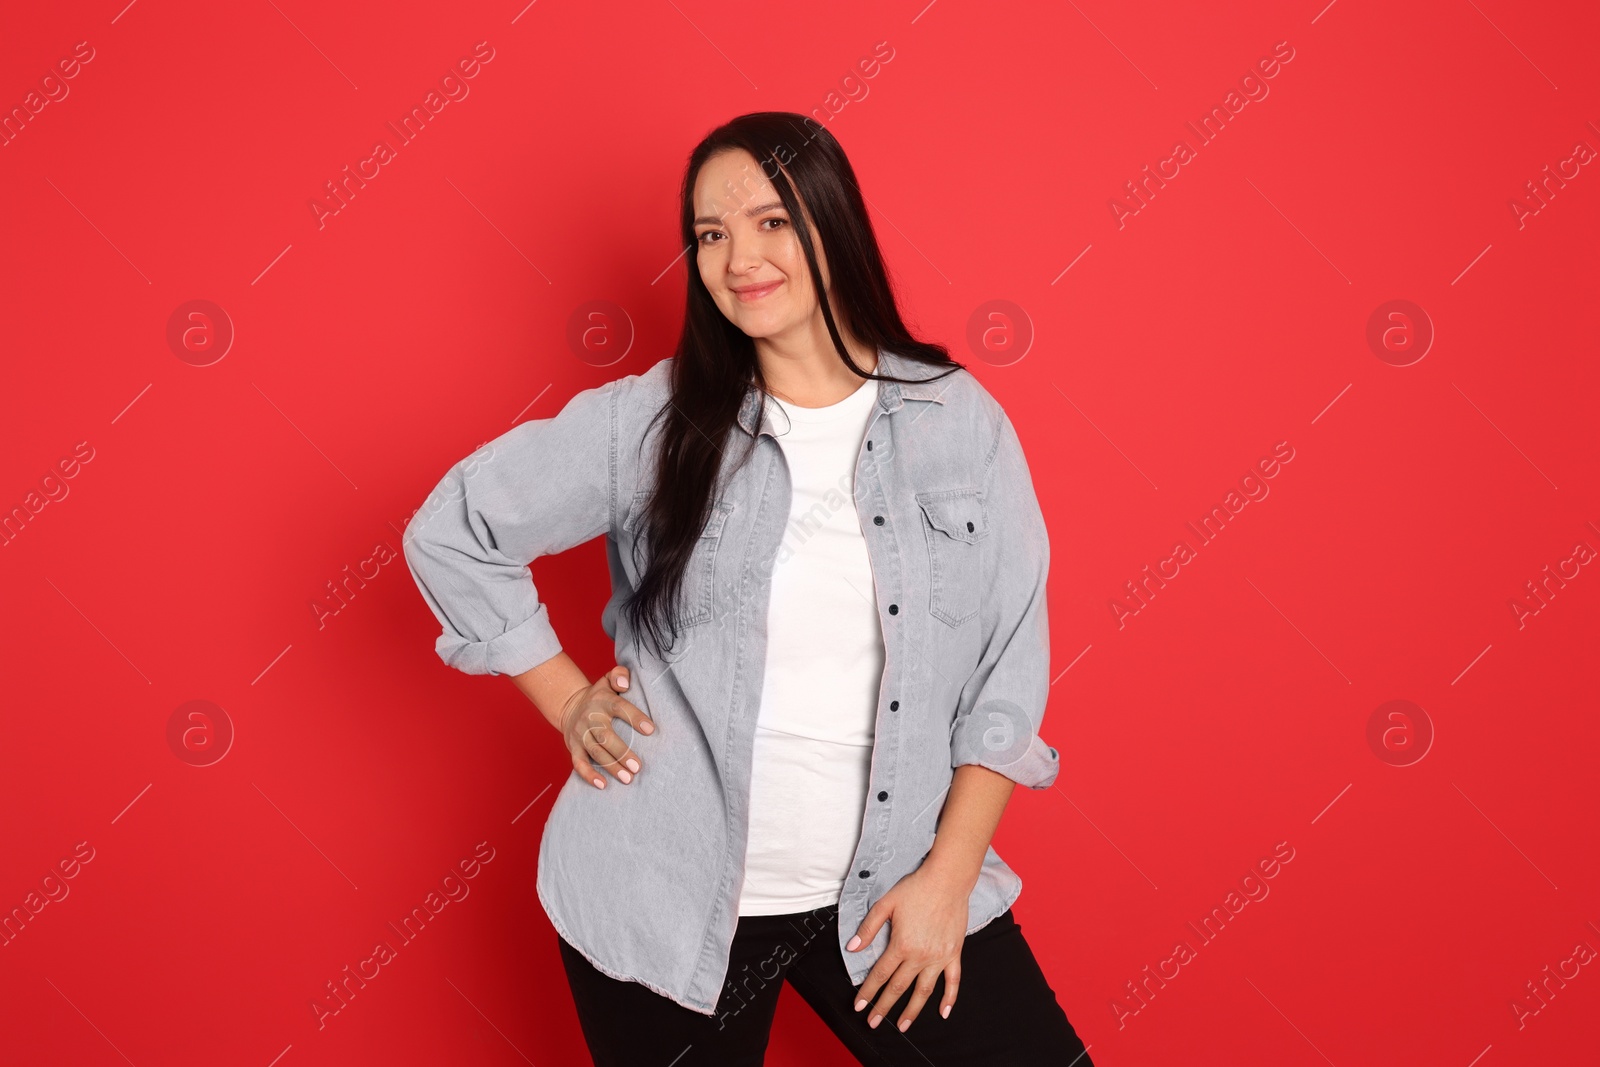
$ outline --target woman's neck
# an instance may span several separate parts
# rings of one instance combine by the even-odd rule
[[[813,336],[803,344],[772,338],[756,338],[756,354],[769,391],[787,402],[800,407],[817,408],[832,405],[853,394],[864,380],[844,364],[827,335],[824,324],[820,345]],[[847,350],[858,367],[869,374],[875,372],[878,359],[876,350],[841,331]]]

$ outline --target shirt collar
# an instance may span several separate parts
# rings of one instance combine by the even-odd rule
[[[920,383],[914,382],[904,384],[897,382],[879,381],[877,405],[884,413],[898,411],[907,399],[931,401],[942,404],[942,395],[948,385],[943,380]],[[897,377],[917,377],[932,369],[926,364],[905,358],[880,347],[876,372]],[[757,432],[754,428],[755,413],[761,400],[759,390],[752,384],[747,389],[738,414],[738,422],[743,429],[754,436]],[[760,432],[775,436],[770,405],[764,416]]]

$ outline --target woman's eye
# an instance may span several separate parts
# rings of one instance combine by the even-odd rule
[[[710,239],[725,236],[719,231],[707,231],[700,234],[697,238],[697,243],[702,245],[715,242]],[[789,219],[777,217],[769,217],[761,220],[759,225],[764,226],[768,223],[776,223],[779,227],[788,225]]]

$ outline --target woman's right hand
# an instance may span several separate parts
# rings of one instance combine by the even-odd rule
[[[575,691],[562,710],[562,735],[570,753],[574,769],[586,780],[603,789],[606,783],[596,768],[602,768],[627,785],[643,766],[637,755],[613,728],[613,718],[623,719],[642,734],[654,733],[654,724],[640,709],[619,695],[629,688],[629,668],[618,664],[591,685]]]

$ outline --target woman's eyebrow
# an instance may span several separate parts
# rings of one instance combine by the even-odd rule
[[[748,217],[753,217],[772,210],[785,210],[784,206],[780,200],[746,207],[743,213]],[[707,224],[712,225],[719,225],[726,214],[719,216],[698,216],[693,221],[693,225]]]

